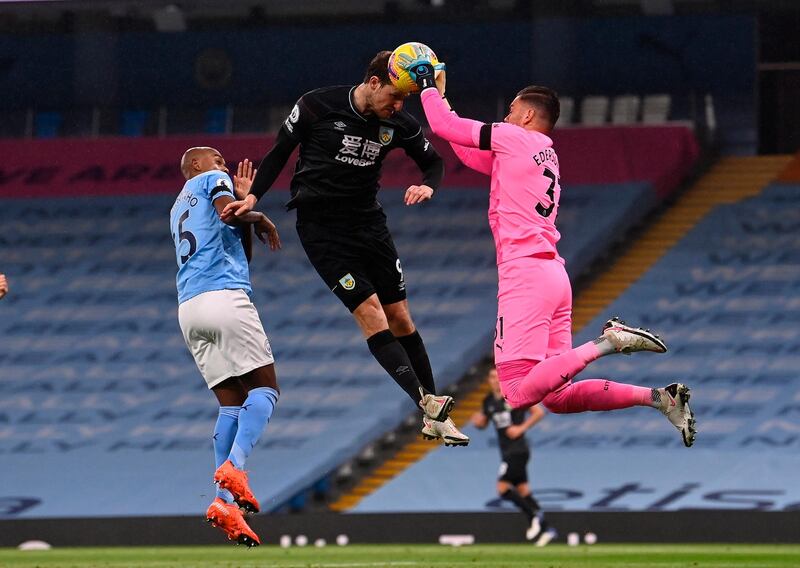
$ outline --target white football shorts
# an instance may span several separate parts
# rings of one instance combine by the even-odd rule
[[[255,307],[244,290],[219,290],[202,293],[180,304],[178,311],[179,324],[186,343],[209,389],[231,377],[239,376],[274,362],[271,347]]]

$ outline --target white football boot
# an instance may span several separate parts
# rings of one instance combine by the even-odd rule
[[[619,317],[613,317],[607,321],[603,328],[602,337],[606,338],[613,345],[617,352],[628,354],[639,351],[649,351],[659,353],[666,353],[667,347],[658,335],[646,329],[628,326]]]
[[[425,394],[422,388],[420,388],[421,400],[419,404],[425,415],[435,421],[443,421],[447,419],[455,403],[452,397],[444,395],[439,396],[431,394]]]
[[[543,547],[550,543],[553,539],[557,537],[557,532],[552,528],[548,530],[543,532],[535,542],[535,546],[539,547]]]
[[[680,383],[673,383],[663,388],[653,389],[653,393],[654,402],[658,404],[658,408],[681,433],[683,441],[686,447],[691,447],[695,441],[696,433],[696,421],[688,403],[690,396],[690,389],[686,386]]]
[[[423,438],[427,440],[443,439],[445,446],[468,446],[470,439],[458,429],[451,418],[447,418],[444,422],[433,420],[427,416],[423,416],[423,427],[421,431]]]
[[[539,519],[537,515],[534,515],[529,527],[526,531],[526,539],[530,541],[536,539],[540,534],[542,530],[541,524]]]

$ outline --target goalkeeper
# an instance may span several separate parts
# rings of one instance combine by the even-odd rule
[[[571,331],[572,291],[563,260],[556,248],[560,235],[556,227],[560,193],[559,162],[550,135],[559,117],[560,106],[557,94],[547,87],[528,86],[517,93],[503,122],[490,124],[459,117],[451,108],[445,97],[445,71],[424,60],[416,60],[407,67],[420,90],[423,107],[432,131],[449,142],[464,165],[491,177],[488,218],[495,242],[498,273],[498,313],[494,346],[495,362],[503,395],[514,408],[525,408],[541,403],[554,413],[616,410],[636,406],[649,406],[660,410],[679,431],[685,446],[692,446],[696,437],[695,419],[689,405],[689,388],[677,381],[663,388],[651,388],[594,379],[573,382],[573,378],[595,359],[612,354],[645,351],[664,353],[668,349],[659,337],[648,330],[629,326],[617,318],[609,319],[598,339],[573,348]]]

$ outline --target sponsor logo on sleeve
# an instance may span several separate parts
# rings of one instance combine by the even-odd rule
[[[284,125],[290,133],[293,133],[294,125],[298,122],[300,113],[299,105],[295,104],[286,120],[284,121]]]

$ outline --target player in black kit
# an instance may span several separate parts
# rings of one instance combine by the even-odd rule
[[[454,403],[451,396],[437,396],[427,351],[410,315],[401,263],[386,224],[386,217],[376,198],[383,159],[393,149],[402,148],[417,164],[423,175],[422,184],[408,187],[404,199],[407,206],[430,200],[444,173],[443,160],[425,137],[418,122],[402,109],[405,95],[390,83],[387,66],[390,52],[382,51],[371,61],[361,84],[320,88],[304,94],[297,102],[278,133],[275,143],[261,162],[249,195],[227,206],[222,220],[248,213],[272,185],[296,146],[300,145],[299,156],[291,183],[291,198],[286,208],[297,210],[297,231],[308,258],[326,284],[351,312],[364,335],[371,353],[386,371],[424,412],[422,434],[427,438],[443,439],[446,445],[467,445],[470,439],[459,431],[448,415]]]
[[[537,546],[546,546],[556,535],[555,530],[549,527],[543,516],[540,506],[532,494],[528,483],[527,466],[530,456],[529,446],[524,434],[544,417],[544,412],[538,405],[527,409],[513,409],[506,401],[501,393],[496,369],[493,365],[488,372],[488,381],[492,390],[483,400],[482,410],[473,415],[471,423],[482,430],[491,422],[496,427],[502,460],[498,475],[497,490],[501,498],[511,501],[525,514],[530,526],[525,533],[528,540],[535,540]]]

